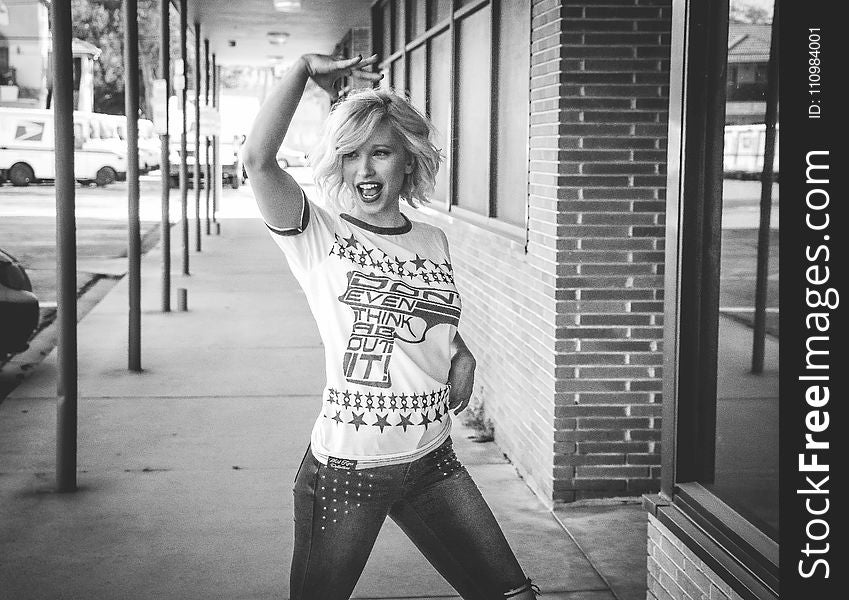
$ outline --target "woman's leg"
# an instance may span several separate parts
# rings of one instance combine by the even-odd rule
[[[391,507],[390,515],[434,566],[465,600],[491,600],[499,598],[522,600],[535,598],[538,591],[523,572],[499,525],[477,487],[448,444],[420,460],[408,477],[404,498]]]
[[[296,477],[294,488],[294,546],[290,577],[290,596],[292,600],[348,600],[363,570],[392,501],[392,490],[397,488],[401,479],[390,467],[355,471],[330,468],[318,462],[308,450]]]

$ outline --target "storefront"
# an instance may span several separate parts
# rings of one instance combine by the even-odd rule
[[[732,1],[728,3],[674,2],[671,75],[666,254],[663,466],[661,495],[645,497],[650,515],[648,537],[649,597],[676,598],[683,591],[693,597],[744,598],[778,598],[779,471],[778,188],[775,154],[778,124],[777,41],[768,46],[759,63],[760,87],[749,80],[732,81],[740,72],[732,66],[733,50],[753,28],[729,28],[729,23],[755,4]],[[751,116],[765,134],[754,149],[760,160],[741,173],[724,152],[735,117],[728,105],[739,99],[736,88],[743,86],[762,112]],[[761,31],[767,23],[777,37],[778,10],[769,2],[756,4]],[[746,207],[746,189],[760,201]]]
[[[778,591],[778,252],[777,93],[770,79],[777,52],[762,40],[776,17],[772,2],[699,2],[692,0],[583,2],[479,0],[383,0],[372,5],[372,47],[380,56],[386,84],[405,91],[434,121],[446,159],[434,201],[417,215],[446,229],[464,302],[463,332],[479,359],[475,398],[494,427],[496,441],[539,497],[550,505],[600,498],[641,497],[648,511],[648,598],[772,598]],[[742,124],[760,127],[743,168],[739,152],[725,156],[726,137]],[[733,116],[745,107],[746,120]]]

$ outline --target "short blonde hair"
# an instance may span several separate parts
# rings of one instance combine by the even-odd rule
[[[443,155],[432,142],[434,129],[429,120],[411,104],[408,98],[391,89],[366,89],[355,90],[333,107],[326,121],[322,137],[308,158],[319,191],[329,199],[343,207],[353,201],[353,193],[345,188],[342,173],[342,156],[361,146],[381,122],[386,122],[401,140],[405,150],[413,160],[413,170],[406,178],[400,197],[413,207],[429,202],[434,188],[436,175]]]

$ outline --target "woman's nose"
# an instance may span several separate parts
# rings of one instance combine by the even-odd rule
[[[358,174],[362,176],[365,175],[370,175],[374,173],[372,161],[370,156],[365,155],[360,158],[358,166]]]

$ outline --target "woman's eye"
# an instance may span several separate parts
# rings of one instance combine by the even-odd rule
[[[374,153],[375,156],[386,156],[390,153],[386,150],[376,150]]]
[[[354,151],[346,153],[341,156],[345,160],[349,160],[357,158],[357,152],[355,151]]]

